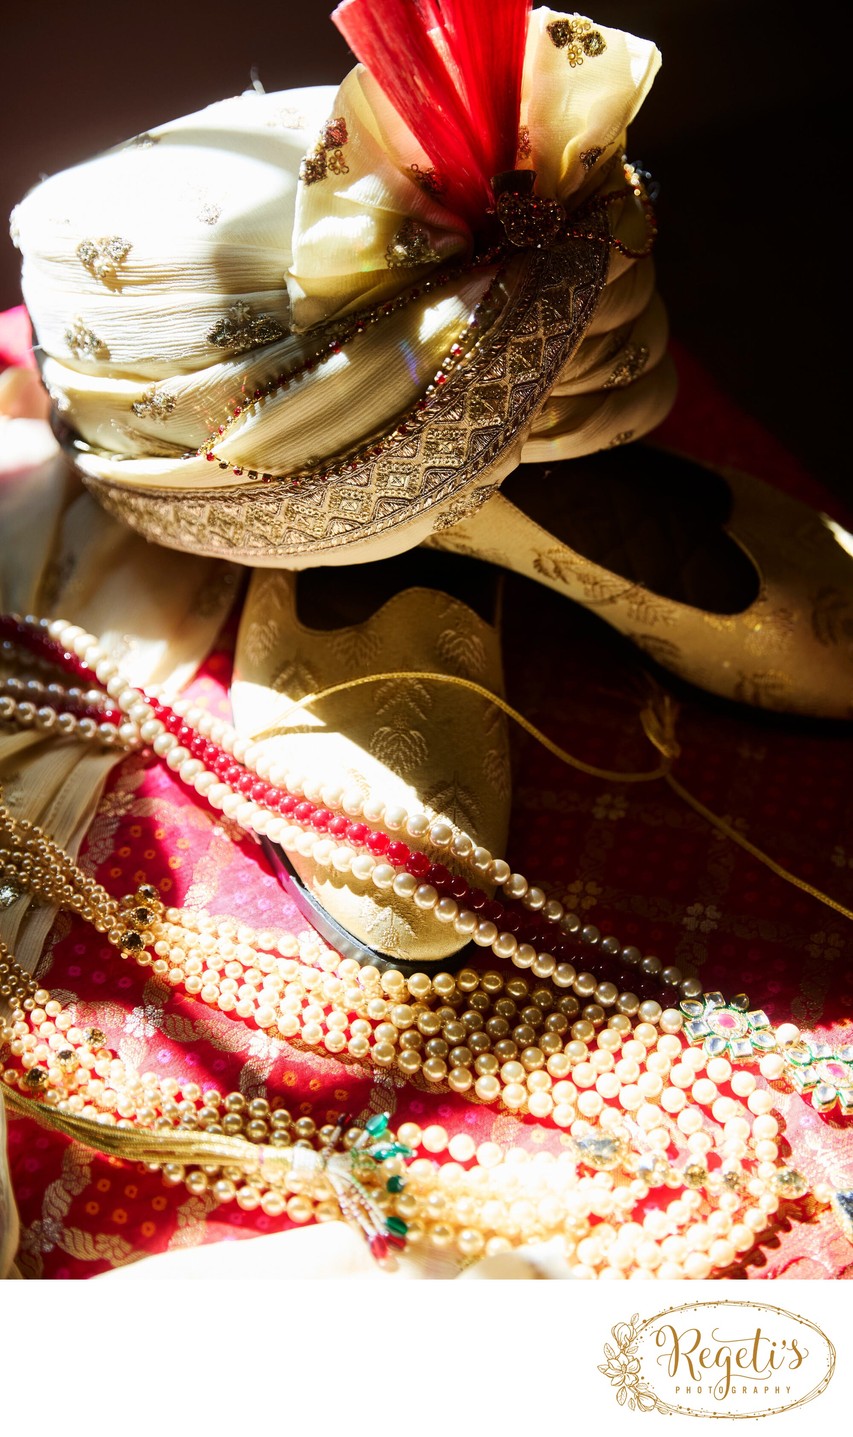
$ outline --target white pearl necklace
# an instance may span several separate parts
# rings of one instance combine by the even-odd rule
[[[113,741],[132,746],[149,745],[184,782],[250,834],[267,836],[285,850],[354,877],[419,908],[497,957],[546,979],[561,966],[549,952],[539,951],[448,897],[440,897],[433,885],[421,883],[412,875],[344,843],[336,843],[280,816],[223,782],[170,733],[151,707],[144,694],[125,680],[117,663],[104,653],[94,636],[67,621],[27,618],[23,622],[42,630],[85,662],[126,717]],[[381,825],[388,834],[403,832],[417,840],[427,839],[437,850],[469,864],[483,881],[501,886],[507,897],[522,904],[582,943],[637,967],[643,974],[679,988],[681,998],[697,997],[702,992],[699,979],[684,978],[676,966],[665,967],[657,957],[641,955],[635,947],[622,948],[615,936],[603,939],[595,925],[585,925],[522,875],[446,823],[369,798],[365,801],[360,793],[291,772],[265,760],[259,746],[239,735],[233,727],[193,705],[191,701],[179,699],[171,706],[187,725],[262,779],[351,817]],[[597,984],[592,974],[582,976]]]

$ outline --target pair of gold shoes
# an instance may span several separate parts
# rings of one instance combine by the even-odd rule
[[[504,696],[499,627],[500,569],[513,569],[592,609],[671,673],[723,698],[798,714],[844,721],[853,715],[853,539],[837,523],[747,475],[705,468],[671,452],[638,443],[567,463],[521,466],[479,512],[433,539],[431,545],[379,563],[329,570],[254,572],[241,623],[232,696],[237,724],[254,745],[253,759],[263,774],[388,839],[424,850],[434,862],[489,891],[510,875],[499,859],[507,849],[511,788],[505,715],[487,696]],[[454,904],[418,903],[411,874],[377,887],[369,864],[335,867],[335,839],[318,840],[316,833],[287,858],[269,849],[297,901],[334,946],[360,959],[416,968],[455,957],[470,942],[470,932],[453,920]]]

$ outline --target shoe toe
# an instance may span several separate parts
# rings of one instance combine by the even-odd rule
[[[334,630],[308,630],[296,615],[294,574],[266,573],[253,575],[238,638],[232,699],[237,727],[256,742],[254,759],[273,782],[300,789],[310,801],[339,810],[409,846],[485,888],[484,877],[451,850],[467,846],[461,835],[496,855],[504,851],[509,821],[510,786],[508,737],[503,713],[481,692],[423,676],[431,674],[471,681],[492,693],[503,693],[498,631],[459,600],[433,589],[417,588],[400,592],[364,623]],[[436,963],[456,954],[470,939],[430,911],[428,894],[415,898],[336,869],[331,852],[341,841],[317,845],[309,840],[287,856],[301,883],[334,921],[368,950],[407,963]],[[441,844],[409,833],[405,814],[445,825]],[[294,710],[298,699],[352,679],[347,690]]]

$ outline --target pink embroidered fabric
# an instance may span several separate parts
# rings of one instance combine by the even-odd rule
[[[706,824],[664,786],[618,787],[563,768],[522,732],[513,735],[514,800],[510,862],[603,931],[672,963],[696,965],[706,989],[746,993],[777,1022],[788,1019],[835,1044],[853,1041],[853,971],[847,963],[850,927],[843,918],[785,883]],[[186,1076],[253,1095],[287,1094],[292,1112],[326,1122],[333,1113],[391,1110],[394,1120],[435,1121],[478,1138],[557,1150],[568,1139],[554,1126],[505,1114],[428,1086],[294,1046],[183,996],[126,963],[82,924],[59,918],[40,975],[62,1000],[76,1004],[78,1024],[97,1024],[120,1055],[161,1075]],[[850,906],[853,894],[848,731],[840,726],[797,721],[716,701],[672,681],[681,705],[679,778],[692,792],[800,876]],[[81,1279],[156,1252],[283,1230],[293,1224],[164,1186],[159,1176],[101,1157],[22,1118],[9,1120],[11,1172],[23,1230],[18,1265],[27,1278]],[[148,880],[158,886],[165,900],[234,916],[259,929],[304,927],[256,847],[227,820],[207,810],[159,763],[134,755],[115,770],[83,847],[82,865],[117,896]],[[505,596],[505,648],[509,699],[557,741],[592,764],[629,770],[647,767],[648,750],[638,725],[640,656],[599,620],[553,593],[509,576]],[[832,513],[837,508],[762,429],[734,408],[686,353],[676,350],[682,386],[675,411],[655,437],[705,461],[735,464]],[[775,1232],[731,1278],[811,1278],[853,1277],[853,1250],[827,1211],[819,1217],[792,1203],[781,1210]],[[779,1096],[793,1163],[813,1179],[853,1188],[853,1131],[794,1096]],[[196,702],[227,715],[233,621],[191,688]]]

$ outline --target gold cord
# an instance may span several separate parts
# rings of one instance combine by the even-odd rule
[[[262,1144],[247,1145],[245,1139],[223,1135],[174,1131],[166,1132],[143,1129],[125,1129],[80,1116],[58,1111],[42,1102],[25,1097],[9,1084],[0,1086],[0,1096],[10,1110],[33,1120],[41,1126],[57,1131],[105,1155],[143,1163],[214,1163],[241,1168],[244,1173],[287,1171],[292,1159],[282,1155],[291,1151]]]
[[[662,755],[662,762],[653,770],[619,772],[597,767],[573,756],[545,734],[502,697],[473,681],[457,676],[425,671],[393,671],[363,676],[337,684],[308,695],[292,704],[276,724],[252,736],[254,742],[295,732],[286,726],[291,715],[313,704],[358,687],[379,682],[414,680],[450,684],[472,692],[494,704],[559,761],[591,777],[619,783],[642,783],[663,779],[674,793],[718,831],[737,844],[776,875],[852,922],[853,911],[791,872],[741,834],[724,818],[707,807],[674,778],[670,769],[681,751],[676,738],[675,725],[678,705],[654,683],[651,696],[638,717],[646,738]]]
[[[670,772],[664,775],[665,781],[673,791],[696,812],[721,833],[744,849],[776,875],[840,914],[847,919],[853,921],[853,911],[846,907],[806,881],[801,879],[779,864],[736,830],[728,821],[705,806],[677,781]]]
[[[573,756],[546,735],[502,697],[476,682],[456,676],[426,671],[392,671],[364,676],[337,684],[308,695],[295,703],[279,719],[277,724],[252,736],[254,742],[295,732],[292,728],[285,727],[292,714],[310,705],[364,685],[392,681],[427,681],[449,684],[463,688],[485,699],[499,708],[560,761],[590,776],[616,782],[637,783],[659,779],[667,773],[672,759],[679,753],[674,740],[674,729],[666,728],[674,719],[674,706],[670,705],[671,713],[663,716],[653,714],[650,709],[643,711],[643,725],[647,735],[664,757],[664,762],[653,770],[636,772],[616,772],[590,765]],[[646,730],[646,716],[649,726]]]

